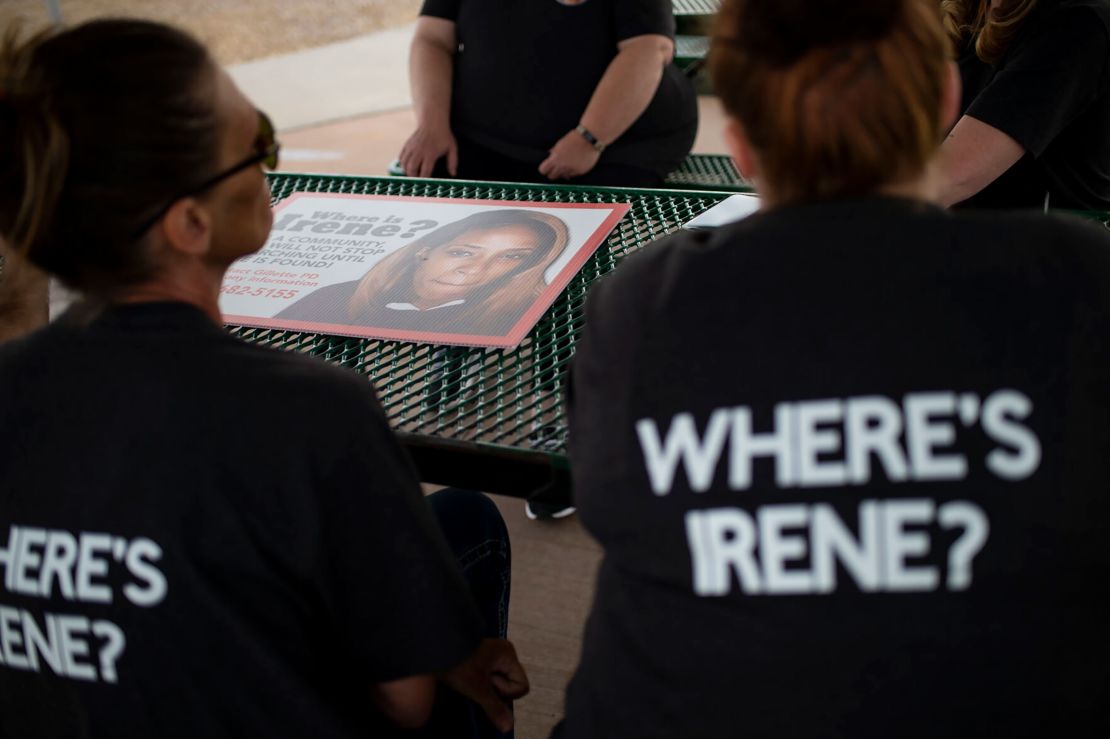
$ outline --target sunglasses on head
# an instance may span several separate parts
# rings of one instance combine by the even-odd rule
[[[152,216],[145,221],[135,232],[136,237],[144,233],[164,215],[174,203],[183,198],[199,194],[249,167],[260,164],[267,170],[277,169],[280,146],[276,139],[274,127],[269,117],[263,112],[258,110],[258,130],[254,143],[254,152],[234,165],[181,192],[173,197]]]

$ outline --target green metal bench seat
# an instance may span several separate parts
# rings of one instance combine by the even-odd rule
[[[729,156],[709,154],[692,154],[686,158],[680,166],[667,177],[665,183],[667,187],[687,189],[698,189],[735,192],[749,192],[753,190],[751,183],[742,176]]]
[[[710,42],[709,38],[704,36],[678,35],[675,38],[675,63],[684,69],[689,68],[692,64],[703,62],[706,58],[709,50]]]

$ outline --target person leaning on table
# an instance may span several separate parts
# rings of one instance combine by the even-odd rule
[[[764,201],[761,212],[717,230],[679,232],[632,255],[590,290],[571,376],[568,449],[580,520],[604,547],[595,596],[558,738],[870,737],[1107,736],[1110,687],[1110,549],[1110,387],[1110,234],[1075,217],[944,211],[933,171],[937,145],[959,110],[958,80],[935,0],[724,0],[712,41],[710,68],[728,117],[725,139]]]
[[[425,0],[411,48],[410,72],[417,128],[403,147],[398,161],[409,175],[523,182],[567,181],[572,184],[655,186],[690,153],[697,127],[697,103],[691,83],[671,61],[674,55],[672,0]]]
[[[487,528],[441,531],[366,379],[312,359],[243,343],[223,331],[217,301],[223,274],[232,261],[260,249],[271,226],[270,193],[261,167],[277,165],[272,128],[196,41],[165,25],[123,20],[96,22],[22,41],[11,31],[0,45],[0,232],[9,259],[28,260],[89,297],[48,327],[0,345],[0,733],[14,737],[386,737],[426,721],[435,698],[436,676],[478,700],[502,729],[512,724],[506,700],[527,691],[526,679],[509,642],[489,637],[505,628],[508,543],[491,503],[455,490],[445,503],[455,527],[478,521]],[[466,549],[469,579],[477,561],[493,563],[499,590],[484,620],[447,549],[444,533],[455,549]],[[470,737],[468,714],[437,731]]]
[[[941,203],[979,207],[1025,207],[1110,211],[1110,0],[948,0],[941,3],[946,29],[957,45],[963,88],[961,115],[942,146],[940,159]]]

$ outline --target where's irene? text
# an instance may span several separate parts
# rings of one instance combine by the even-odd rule
[[[81,611],[104,608],[120,600],[132,607],[149,608],[164,602],[169,585],[157,563],[163,558],[162,548],[147,537],[127,538],[100,532],[71,532],[59,529],[12,525],[7,532],[7,542],[0,542],[0,567],[4,595],[74,604],[70,613],[36,612],[0,601],[0,668],[40,672],[45,668],[60,676],[83,681],[118,683],[118,661],[126,650],[127,640],[123,629],[111,619],[92,617]]]
[[[994,446],[985,454],[984,467],[994,476],[1009,483],[1026,479],[1040,467],[1042,448],[1037,435],[1024,423],[1034,410],[1031,400],[1019,390],[1001,389],[985,395],[947,391],[909,393],[899,402],[881,395],[786,402],[775,404],[770,431],[756,431],[750,406],[715,408],[700,434],[693,413],[677,413],[664,428],[650,417],[637,421],[635,427],[652,491],[658,496],[672,495],[680,470],[695,495],[716,487],[742,493],[753,486],[753,463],[761,457],[773,465],[775,489],[861,486],[870,482],[879,468],[888,483],[959,481],[968,477],[969,460],[958,448],[958,429],[978,426]],[[830,502],[769,504],[753,510],[735,506],[687,511],[685,527],[691,558],[694,591],[703,596],[727,596],[736,585],[747,595],[829,594],[838,590],[838,572],[845,572],[862,592],[964,591],[972,585],[972,561],[988,542],[991,524],[983,508],[969,499],[938,502],[930,498],[862,499],[854,522],[846,522]],[[947,570],[924,562],[936,544],[929,530],[950,531],[957,535],[947,551]]]

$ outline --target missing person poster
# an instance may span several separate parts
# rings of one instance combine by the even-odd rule
[[[238,261],[230,267],[221,290],[221,308],[225,322],[232,324],[405,341],[505,348],[517,346],[629,209],[629,204],[549,203],[308,193],[295,193],[276,206],[270,238],[260,251]]]

